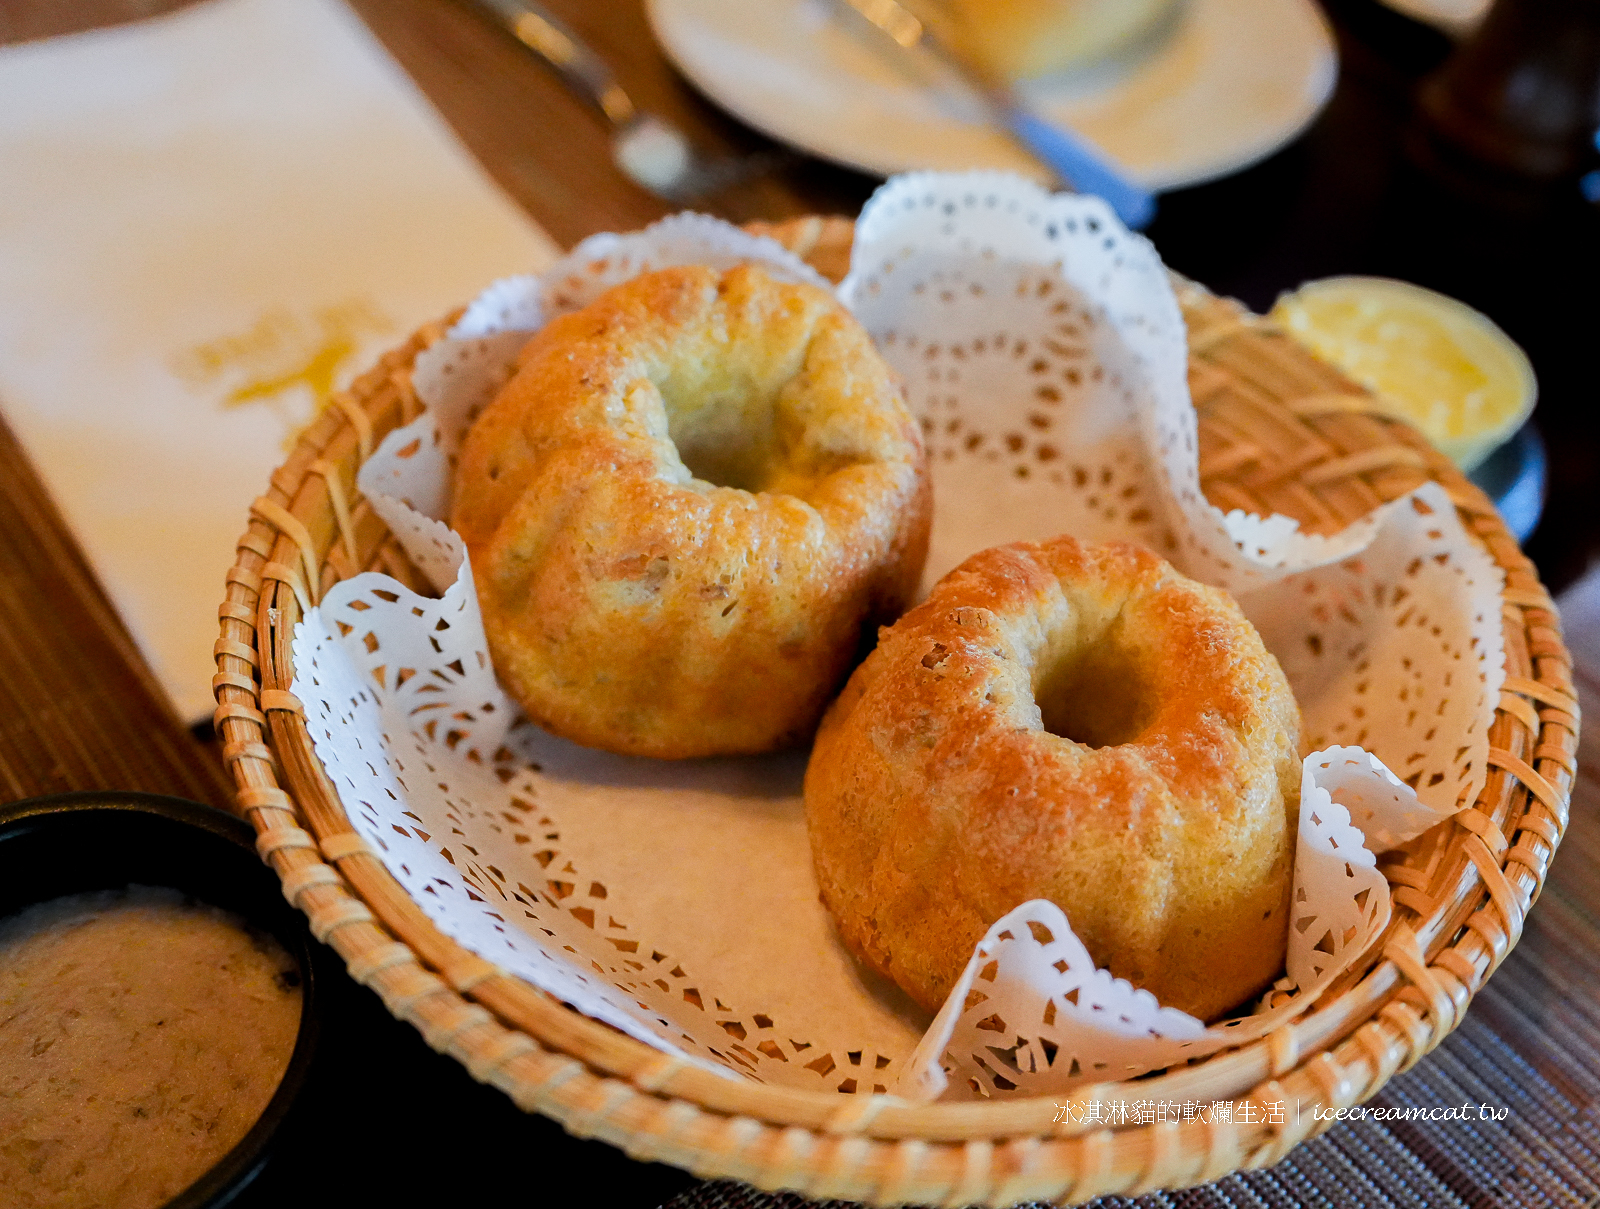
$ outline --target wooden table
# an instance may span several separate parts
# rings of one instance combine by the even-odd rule
[[[1527,547],[1553,590],[1577,579],[1600,546],[1600,446],[1589,435],[1595,376],[1590,367],[1600,316],[1600,215],[1572,189],[1495,198],[1414,158],[1413,88],[1450,50],[1447,41],[1368,0],[1328,0],[1344,67],[1331,105],[1305,136],[1258,166],[1226,180],[1165,196],[1150,235],[1171,266],[1259,309],[1302,280],[1345,272],[1404,277],[1458,296],[1490,314],[1529,350],[1542,384],[1537,420],[1551,455],[1551,484],[1546,519]],[[1383,1090],[1379,1102],[1405,1106],[1465,1095],[1511,1107],[1509,1121],[1469,1131],[1342,1125],[1296,1151],[1283,1166],[1150,1204],[1324,1201],[1598,1203],[1600,1188],[1600,787],[1585,774],[1574,792],[1571,829],[1522,942],[1442,1050]],[[606,1204],[698,1206],[793,1204],[627,1160],[606,1146],[569,1139],[549,1121],[524,1116],[385,1014],[370,993],[336,978],[329,1042],[337,1052],[327,1083],[273,1165],[237,1205],[349,1203],[420,1205],[450,1192],[468,1162],[471,1193],[541,1199],[574,1172]],[[8,431],[0,422],[0,799],[99,787],[150,790],[227,805],[229,786],[212,747],[183,730]],[[470,6],[455,0],[350,0],[506,191],[565,246],[595,231],[637,228],[669,210],[611,167],[604,123]],[[677,76],[651,40],[639,0],[548,0],[609,61],[635,98],[711,145],[741,152],[767,144],[708,104]],[[877,182],[803,157],[704,206],[732,220],[857,211]],[[59,34],[177,7],[175,0],[9,0],[0,10],[0,42]],[[443,1124],[428,1148],[414,1146],[410,1122],[421,1111]]]

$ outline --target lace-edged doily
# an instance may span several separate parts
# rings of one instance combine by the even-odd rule
[[[843,953],[816,898],[798,796],[803,755],[665,764],[582,750],[521,722],[492,679],[461,544],[444,526],[454,454],[466,424],[502,385],[529,330],[647,267],[759,259],[783,277],[819,283],[813,272],[777,245],[702,216],[677,216],[634,236],[596,236],[544,275],[498,283],[470,306],[448,339],[419,357],[413,379],[429,410],[385,439],[359,484],[442,596],[428,601],[373,573],[337,585],[296,635],[296,689],[351,820],[430,918],[458,942],[630,1034],[733,1074],[801,1087],[937,1095],[948,1062],[955,1094],[1042,1093],[1163,1065],[1259,1033],[1302,1006],[1383,925],[1389,894],[1358,827],[1386,847],[1473,799],[1481,784],[1501,669],[1497,567],[1466,537],[1441,489],[1429,486],[1331,539],[1301,535],[1293,520],[1224,515],[1200,495],[1182,319],[1156,252],[1092,198],[1055,196],[1008,176],[916,174],[889,182],[861,215],[851,276],[839,288],[901,376],[927,437],[937,497],[930,579],[986,545],[1061,532],[1144,541],[1196,576],[1231,588],[1286,668],[1321,753],[1307,761],[1290,977],[1305,991],[1280,1009],[1210,1029],[1093,969],[1057,908],[1026,903],[994,926],[935,1024]]]

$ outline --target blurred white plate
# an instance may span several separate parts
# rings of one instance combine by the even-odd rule
[[[1039,166],[983,120],[976,102],[951,80],[900,68],[863,33],[841,23],[830,0],[648,0],[649,17],[661,46],[693,83],[719,104],[771,136],[824,158],[879,175],[918,169],[998,168],[1043,177]],[[1302,131],[1326,102],[1337,76],[1337,56],[1328,27],[1312,0],[1189,0],[1168,38],[1133,61],[1027,87],[1042,111],[1095,141],[1147,188],[1172,189],[1230,174],[1270,154]]]

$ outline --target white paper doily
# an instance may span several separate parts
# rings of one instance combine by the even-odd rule
[[[544,276],[503,281],[474,302],[448,339],[419,357],[413,379],[429,410],[385,439],[359,483],[443,596],[428,601],[373,573],[337,585],[296,635],[296,690],[352,822],[428,916],[458,942],[630,1034],[721,1070],[796,1087],[930,1096],[954,1073],[953,1094],[1039,1094],[1164,1065],[1262,1032],[1302,1008],[1388,918],[1388,891],[1350,816],[1389,847],[1474,799],[1484,780],[1488,727],[1502,676],[1498,568],[1464,533],[1443,491],[1431,484],[1330,539],[1299,534],[1293,520],[1221,514],[1200,495],[1183,321],[1156,253],[1095,199],[1052,195],[1016,178],[982,173],[901,177],[881,189],[859,219],[852,271],[840,290],[903,379],[928,439],[937,502],[928,583],[972,552],[1001,542],[1056,534],[1140,539],[1195,576],[1232,589],[1288,672],[1320,754],[1307,762],[1289,976],[1314,991],[1269,1014],[1210,1029],[1091,969],[1056,908],[1027,903],[995,926],[930,1032],[923,1012],[844,953],[816,897],[798,792],[805,754],[664,764],[580,749],[523,723],[493,681],[460,542],[445,528],[451,465],[464,426],[504,382],[529,329],[647,267],[760,260],[781,276],[816,283],[816,274],[778,246],[701,216],[679,216],[639,234],[590,239]]]

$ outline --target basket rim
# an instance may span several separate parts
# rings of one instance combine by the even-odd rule
[[[1003,1203],[1042,1196],[1088,1197],[1212,1180],[1238,1167],[1265,1165],[1331,1121],[1162,1122],[1103,1128],[1060,1118],[1058,1099],[1038,1096],[1003,1101],[915,1104],[892,1097],[779,1087],[723,1077],[663,1053],[575,1012],[450,941],[422,913],[355,834],[313,752],[287,660],[295,620],[326,586],[359,570],[356,535],[378,546],[386,529],[355,492],[354,477],[380,432],[413,417],[408,368],[420,350],[443,338],[449,319],[424,327],[330,405],[297,444],[253,509],[219,612],[216,722],[242,810],[258,830],[258,851],[278,871],[286,895],[393,1013],[418,1025],[431,1045],[456,1055],[476,1078],[501,1086],[520,1106],[552,1115],[574,1133],[600,1136],[636,1155],[760,1184],[890,1203],[915,1199]],[[1181,1100],[1207,1092],[1214,1063],[1230,1062],[1228,1104],[1264,1106],[1270,1098],[1340,1108],[1365,1098],[1444,1039],[1516,940],[1565,826],[1578,722],[1569,662],[1552,600],[1486,497],[1401,421],[1385,421],[1395,444],[1417,450],[1425,474],[1444,485],[1469,528],[1508,574],[1503,606],[1536,674],[1509,680],[1491,731],[1491,772],[1475,806],[1458,816],[1467,857],[1448,911],[1420,912],[1428,879],[1406,866],[1388,866],[1397,905],[1391,925],[1350,975],[1295,1021],[1253,1044],[1138,1083],[1139,1100]],[[1108,1103],[1126,1081],[1081,1086],[1070,1099]],[[1234,306],[1233,325],[1246,330],[1257,321]],[[1191,332],[1191,348],[1229,334]],[[1191,303],[1211,297],[1185,281]]]

